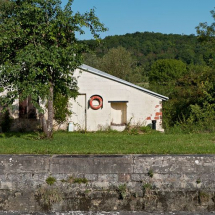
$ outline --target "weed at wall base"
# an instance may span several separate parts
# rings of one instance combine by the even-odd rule
[[[55,178],[51,176],[50,176],[46,179],[46,183],[49,185],[52,185],[56,182],[56,178]]]
[[[44,211],[50,211],[52,209],[52,205],[56,203],[58,203],[63,199],[63,195],[62,194],[58,188],[55,188],[43,186],[37,190],[35,194],[35,198]]]
[[[148,172],[148,176],[151,178],[152,178],[154,174],[152,169],[151,168]]]
[[[117,191],[119,194],[119,199],[123,200],[126,196],[127,191],[127,187],[126,184],[121,184],[123,185],[119,185],[118,189],[117,187]]]

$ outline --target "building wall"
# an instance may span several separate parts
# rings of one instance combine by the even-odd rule
[[[86,129],[90,131],[101,129],[107,129],[111,124],[112,119],[111,112],[111,101],[127,101],[127,109],[126,111],[127,115],[127,119],[126,121],[132,125],[147,125],[152,123],[152,120],[157,120],[157,125],[156,123],[157,130],[162,130],[162,100],[156,97],[139,90],[131,87],[103,77],[84,71],[77,69],[74,73],[78,81],[79,93],[86,95],[86,103],[81,105],[86,107]],[[103,106],[101,109],[95,110],[89,107],[88,102],[92,95],[100,95],[103,99]],[[73,121],[72,116],[68,121]],[[71,106],[71,109],[74,113],[73,109],[76,109]],[[81,124],[80,127],[84,127]]]

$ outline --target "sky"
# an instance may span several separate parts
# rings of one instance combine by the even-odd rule
[[[101,38],[114,35],[122,35],[127,33],[142,32],[148,31],[149,32],[158,32],[168,34],[183,34],[187,35],[192,34],[196,34],[196,30],[195,27],[199,25],[200,22],[208,22],[210,25],[213,21],[210,11],[214,9],[215,5],[215,0],[74,0],[72,7],[72,11],[83,13],[90,10],[91,8],[95,8],[95,14],[98,16],[100,21],[109,29],[108,31],[100,34]],[[86,34],[81,36],[77,35],[78,39],[92,39],[90,33],[86,31]],[[62,0],[62,5],[66,4],[67,0]]]

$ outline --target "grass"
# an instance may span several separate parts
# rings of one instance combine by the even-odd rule
[[[167,134],[154,132],[149,134],[129,135],[127,133],[111,132],[83,133],[56,132],[53,139],[49,140],[45,139],[40,139],[40,135],[37,133],[0,133],[0,154],[215,154],[215,133],[189,134]]]

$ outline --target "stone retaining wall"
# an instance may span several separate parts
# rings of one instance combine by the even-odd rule
[[[69,211],[141,211],[150,212],[154,211],[158,212],[171,211],[198,211],[202,212],[211,211],[215,211],[215,155],[115,155],[55,155],[51,156],[47,155],[0,155],[0,211],[7,211],[37,212],[52,211],[64,212]]]

